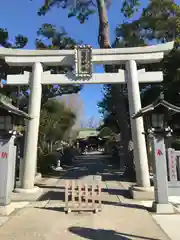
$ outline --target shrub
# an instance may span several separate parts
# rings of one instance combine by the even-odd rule
[[[73,160],[75,156],[75,152],[73,148],[69,146],[68,146],[64,148],[63,152],[63,156],[62,161],[64,165],[71,165]]]
[[[177,140],[172,141],[172,148],[174,148],[176,150],[180,150],[180,141],[176,139]]]
[[[53,170],[53,168],[51,168],[57,164],[57,153],[48,153],[50,154],[42,155],[43,156],[39,157],[38,162],[38,167],[39,171],[43,174],[47,174],[52,172]]]

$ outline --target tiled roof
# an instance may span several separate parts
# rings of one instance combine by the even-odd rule
[[[148,105],[145,107],[141,109],[136,113],[132,115],[133,120],[134,119],[140,117],[146,113],[150,111],[152,111],[159,106],[163,106],[169,110],[176,113],[180,113],[180,107],[174,105],[164,100],[164,95],[162,94],[161,93],[160,97],[157,98],[153,103]]]
[[[93,137],[91,136],[95,137],[93,136],[98,136],[99,133],[100,132],[95,129],[82,129],[81,131],[80,129],[79,135],[78,133],[77,139],[85,139],[89,137]]]
[[[27,119],[31,119],[31,118],[28,114],[23,111],[20,110],[10,103],[7,102],[1,99],[0,100],[0,108],[2,108],[8,111],[8,112],[18,116],[20,116]]]

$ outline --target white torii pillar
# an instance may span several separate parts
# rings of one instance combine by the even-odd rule
[[[133,149],[134,159],[136,170],[136,177],[137,185],[141,186],[145,188],[149,188],[150,186],[149,170],[148,163],[148,159],[146,145],[145,137],[144,132],[144,126],[143,119],[141,116],[140,118],[134,119],[130,118],[131,124],[131,128],[133,144]],[[126,69],[128,77],[127,81],[128,93],[129,106],[130,116],[137,112],[141,109],[141,102],[139,85],[138,78],[138,73],[136,61],[132,60],[126,62]]]
[[[18,75],[8,75],[7,84],[22,85],[30,84],[31,88],[30,105],[29,113],[33,118],[29,123],[28,127],[25,151],[25,168],[23,184],[22,186],[25,191],[32,191],[34,186],[35,168],[37,153],[38,131],[39,126],[41,91],[41,84],[95,84],[100,83],[107,84],[127,82],[130,111],[131,116],[141,108],[140,94],[138,82],[156,82],[164,80],[161,72],[151,72],[137,71],[136,63],[146,63],[157,62],[164,58],[164,52],[169,52],[173,47],[173,42],[170,43],[153,46],[132,48],[116,49],[93,49],[92,62],[100,64],[126,64],[126,68],[127,72],[121,71],[119,73],[99,74],[94,74],[91,79],[83,80],[82,81],[78,80],[71,74],[51,74],[48,72],[43,73],[41,64],[44,64],[48,66],[67,65],[72,66],[74,59],[74,51],[70,50],[22,50],[0,49],[0,57],[3,56],[8,64],[14,66],[33,66],[33,70],[32,74]],[[143,125],[143,119],[131,121],[133,143],[135,144],[134,153],[136,168],[136,174],[138,178],[138,185],[141,187],[148,188],[150,184],[147,155],[146,150],[145,138],[142,134],[144,130]]]
[[[38,188],[34,188],[35,172],[36,171],[37,157],[38,138],[39,132],[39,124],[41,107],[42,87],[41,82],[41,78],[43,71],[42,64],[39,62],[37,62],[33,64],[30,85],[30,97],[29,102],[28,113],[32,118],[28,123],[26,130],[27,130],[26,135],[24,153],[24,164],[23,169],[24,171],[23,175],[21,188],[27,191],[32,191],[37,189]]]

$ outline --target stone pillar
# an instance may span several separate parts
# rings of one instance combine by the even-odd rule
[[[39,122],[40,118],[41,102],[42,90],[41,81],[41,77],[43,70],[42,64],[39,62],[35,63],[34,64],[32,70],[32,76],[30,82],[30,93],[29,106],[28,113],[32,118],[28,123],[27,127],[25,144],[24,153],[24,171],[22,184],[21,188],[27,191],[27,192],[32,190],[33,192],[34,187],[35,173],[37,161],[37,148],[38,144]]]
[[[169,203],[168,198],[168,187],[167,170],[167,166],[166,153],[164,141],[164,136],[154,134],[151,138],[152,143],[153,157],[154,157],[153,162],[153,168],[154,188],[154,192],[155,200],[153,203],[152,208],[155,212],[160,214],[163,213],[174,213],[174,211],[173,206]]]
[[[22,157],[20,157],[20,162],[19,175],[20,182],[20,186],[22,186],[24,173],[24,161]]]
[[[148,162],[146,146],[144,131],[143,119],[144,118],[140,117],[136,119],[131,118],[131,122],[132,138],[134,147],[133,151],[134,153],[134,157],[136,172],[137,183],[139,187],[143,187],[146,188],[150,187],[150,182],[149,173]],[[126,63],[127,77],[128,96],[129,102],[130,117],[135,113],[137,113],[141,108],[141,103],[139,86],[138,79],[138,74],[136,61],[132,60],[131,60]]]

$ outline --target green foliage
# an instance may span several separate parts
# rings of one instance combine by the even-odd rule
[[[136,20],[129,23],[128,22],[121,24],[117,27],[116,32],[117,37],[126,42],[127,41],[130,46],[136,46],[148,44],[152,41],[161,42],[165,42],[175,40],[176,44],[176,47],[178,47],[180,36],[180,5],[176,4],[174,0],[151,0],[146,8],[144,8],[141,15],[139,19]]]
[[[92,2],[94,1],[77,1],[69,0],[45,0],[43,6],[39,9],[38,14],[39,16],[44,15],[53,7],[60,7],[65,9],[66,7],[68,10],[68,17],[71,17],[76,16],[80,23],[84,23],[87,19],[88,21],[88,17],[95,12],[95,4]]]
[[[44,24],[38,29],[37,34],[36,45],[37,49],[73,49],[75,44],[77,43],[73,38],[69,37],[63,28],[58,30],[56,27],[50,24]],[[9,86],[5,85],[1,90],[1,93],[9,97],[13,100],[13,104],[17,105],[17,100],[19,103],[19,107],[24,110],[27,110],[29,95],[26,91],[30,87],[26,86],[23,86],[20,88],[16,86]],[[78,85],[69,85],[61,87],[60,85],[56,85],[56,88],[52,85],[43,85],[42,90],[42,105],[50,98],[58,96],[65,94],[76,93],[81,90],[82,86]],[[7,48],[23,48],[27,43],[28,39],[20,34],[15,37],[14,43],[10,43],[7,29],[0,29],[0,45]],[[6,64],[4,60],[0,59],[0,78],[5,80],[8,74],[19,74],[26,70],[30,70],[29,68],[19,67],[10,67]],[[45,70],[51,70],[52,73],[64,73],[68,71],[72,71],[72,68],[66,67],[50,67]]]
[[[125,85],[121,87],[121,91],[118,92],[118,94],[113,92],[113,87],[116,88],[116,86],[113,86],[109,84],[104,86],[103,91],[104,94],[102,99],[98,104],[99,111],[102,115],[104,120],[104,122],[103,126],[108,126],[112,131],[117,133],[121,131],[123,128],[121,121],[122,117],[119,120],[119,114],[118,116],[117,111],[122,111],[121,106],[122,103],[125,109],[126,119],[124,119],[126,126],[128,123],[129,115],[128,106],[128,102],[126,89],[126,85]]]
[[[38,163],[38,171],[39,171],[43,174],[48,174],[52,172],[52,167],[55,166],[56,166],[58,158],[57,160],[57,154],[55,153],[48,153],[50,154],[43,155],[42,154],[40,158],[39,156]]]
[[[37,34],[38,38],[36,40],[36,45],[38,49],[59,49],[57,50],[66,49],[74,49],[74,46],[79,43],[73,39],[74,38],[69,37],[64,28],[57,29],[54,25],[46,23],[45,23],[38,29]],[[44,41],[44,38],[45,39],[47,40]],[[47,42],[45,43],[43,42]],[[48,45],[47,43],[48,42]]]
[[[128,23],[128,22],[118,25],[116,29],[116,39],[113,44],[113,47],[119,48],[128,47],[132,47],[143,46],[147,45],[147,43],[143,35],[140,30],[140,26],[139,21],[132,21],[134,22]]]
[[[175,1],[171,0],[168,1],[166,0],[161,1],[153,0],[143,12],[142,15],[138,21],[139,23],[139,31],[145,40],[146,41],[150,41],[155,40],[162,43],[170,41],[175,40],[175,44],[174,49],[168,56],[166,56],[162,62],[156,65],[152,64],[148,66],[149,70],[162,70],[164,74],[164,80],[162,83],[158,84],[149,85],[147,89],[142,93],[142,99],[144,104],[149,104],[153,100],[159,95],[160,91],[164,91],[165,98],[173,104],[180,105],[179,94],[180,90],[179,86],[180,76],[179,67],[180,69],[180,53],[178,49],[180,45],[179,38],[180,40],[180,28],[179,24],[180,14],[180,6],[175,3]]]
[[[22,35],[20,35],[20,34],[15,37],[15,39],[14,43],[11,43],[9,40],[9,35],[7,29],[0,28],[0,45],[1,45],[6,48],[22,48],[27,44],[28,40],[28,38]]]
[[[38,37],[36,40],[36,45],[37,49],[60,49],[58,50],[65,49],[73,49],[76,44],[78,44],[73,38],[69,37],[63,28],[57,29],[54,25],[48,24],[46,23],[41,26],[37,32]],[[56,88],[52,85],[43,85],[42,90],[42,104],[43,104],[49,99],[53,97],[59,96],[63,94],[68,94],[75,93],[79,92],[82,88],[82,86],[80,85],[70,85],[64,86],[56,85]],[[50,73],[58,74],[65,73],[69,71],[72,71],[72,67],[66,66],[64,67],[60,66],[57,66],[53,67],[49,67],[45,70],[49,70],[52,72]]]
[[[40,122],[39,133],[39,146],[41,150],[41,152],[50,152],[53,150],[53,146],[57,140],[58,141],[63,140],[66,133],[72,126],[73,125],[75,120],[75,115],[70,111],[71,110],[64,107],[64,106],[61,102],[54,99],[50,99],[44,104],[42,109],[41,112]]]
[[[102,138],[108,138],[115,135],[112,130],[108,127],[103,127],[105,128],[102,128],[99,134],[99,137]]]
[[[68,17],[75,17],[80,21],[78,22],[83,23],[88,20],[91,15],[95,13],[96,13],[98,4],[104,4],[104,1],[108,9],[111,5],[113,0],[90,0],[92,1],[86,0],[44,0],[44,3],[38,12],[38,15],[44,15],[50,10],[54,7],[58,7],[69,10],[68,11]],[[133,13],[137,11],[140,4],[140,0],[122,0],[120,1],[121,11],[125,17],[132,17]]]
[[[74,158],[77,153],[73,147],[71,146],[65,146],[63,150],[63,157],[62,161],[63,159],[63,164],[66,165],[71,165],[72,163],[73,158]]]
[[[0,99],[8,103],[12,103],[12,101],[8,96],[4,95],[1,93],[0,94]]]
[[[172,141],[172,148],[174,148],[176,150],[180,150],[180,140],[178,139],[174,139],[174,141]]]
[[[175,40],[175,48],[169,55],[165,57],[163,61],[158,64],[151,64],[140,67],[145,67],[147,71],[152,71],[159,70],[163,71],[164,75],[164,80],[162,83],[154,84],[141,84],[141,92],[142,102],[144,106],[150,103],[159,95],[160,91],[164,91],[166,100],[170,101],[172,103],[180,106],[180,99],[179,95],[180,91],[179,83],[180,79],[180,51],[175,49],[179,48],[180,29],[179,25],[180,13],[180,6],[175,3],[175,1],[169,0],[170,1],[164,0],[161,1],[157,0],[151,0],[148,6],[143,11],[139,19],[130,22],[126,22],[117,26],[116,33],[117,37],[112,47],[131,47],[148,45],[153,41],[165,43],[164,42]],[[104,87],[104,97],[99,104],[99,108],[105,119],[112,118],[113,115],[117,122],[118,118],[116,114],[115,101],[117,100],[115,95],[112,95],[112,85]],[[126,98],[126,89],[124,88],[121,93],[124,92],[124,98]]]
[[[162,83],[158,84],[149,85],[148,88],[144,88],[145,91],[142,92],[143,105],[147,105],[151,102],[159,95],[160,91],[164,91],[165,99],[176,105],[180,106],[179,92],[180,92],[179,84],[180,80],[180,71],[179,73],[180,65],[180,54],[179,50],[180,42],[180,27],[179,23],[180,15],[180,6],[176,4],[173,0],[166,1],[166,0],[161,1],[157,1],[153,0],[143,12],[142,15],[138,21],[139,23],[139,31],[142,35],[145,40],[148,41],[156,40],[158,42],[165,42],[174,40],[175,42],[174,50],[167,56],[166,56],[162,62],[156,65],[152,64],[148,66],[149,70],[162,70],[164,74],[164,80]]]
[[[180,5],[176,4],[174,0],[160,0],[162,1],[155,0],[151,0],[150,3],[147,8],[145,8],[139,21],[140,23],[141,28],[144,32],[144,36],[149,40],[154,40],[154,39],[158,41],[165,42],[170,41],[174,39],[178,45],[180,37]]]
[[[9,39],[9,35],[7,29],[0,28],[0,44],[2,47],[9,48],[17,49],[18,48],[22,48],[26,45],[28,41],[27,37],[24,36],[19,34],[20,35],[15,36],[15,41],[14,39],[13,44]],[[9,74],[18,74],[23,72],[21,71],[26,70],[20,67],[16,67],[8,66],[3,59],[0,59],[0,79],[6,79],[8,73]],[[2,94],[10,98],[11,98],[13,103],[16,104],[17,100],[19,97],[18,91],[18,87],[14,86],[9,86],[5,85],[2,89],[1,87],[1,94]],[[21,89],[22,96],[24,94],[27,89],[27,86],[23,87]]]
[[[139,0],[126,0],[122,1],[122,6],[121,11],[124,15],[125,17],[129,18],[133,16],[133,14],[139,10],[140,2]]]
[[[103,117],[104,121],[103,127],[105,127],[107,126],[115,132],[117,132],[117,130],[119,130],[117,122],[116,109],[114,98],[112,96],[111,90],[111,86],[110,84],[108,85],[104,85],[103,90],[103,95],[104,93],[102,100],[98,102],[97,107],[98,105],[99,111]]]

